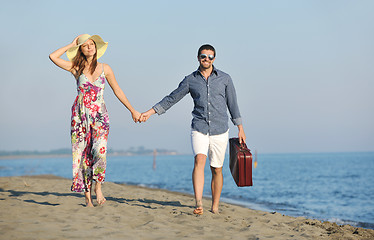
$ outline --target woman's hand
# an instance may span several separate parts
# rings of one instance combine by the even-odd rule
[[[130,114],[132,114],[132,118],[135,123],[140,122],[139,119],[141,115],[141,113],[135,110]]]
[[[58,49],[49,55],[50,60],[59,67],[63,69],[68,71],[72,71],[72,62],[62,59],[61,56],[70,48],[78,45],[78,40],[81,35],[79,35],[69,44],[65,46]]]
[[[77,36],[72,42],[71,44],[73,44],[73,46],[77,46],[78,45],[78,41],[79,37],[83,35],[82,33],[81,35]]]

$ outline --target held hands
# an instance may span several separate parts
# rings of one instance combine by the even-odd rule
[[[139,111],[134,110],[131,114],[132,114],[132,118],[135,123],[140,122],[138,123],[145,122],[149,119],[149,117],[152,115],[156,113],[154,109],[152,107],[151,109],[145,112],[141,113],[137,112]]]

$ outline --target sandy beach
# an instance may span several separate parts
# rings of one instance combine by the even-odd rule
[[[107,201],[104,205],[91,208],[84,207],[84,194],[69,191],[71,180],[49,175],[39,176],[5,177],[0,178],[0,239],[87,239],[91,238],[110,239],[374,239],[374,230],[358,228],[348,225],[340,226],[334,223],[317,221],[300,217],[296,218],[274,213],[263,212],[221,202],[220,214],[213,214],[208,211],[210,204],[210,199],[204,199],[205,210],[203,215],[199,216],[192,214],[194,203],[193,196],[164,190],[146,188],[106,182],[103,188]]]

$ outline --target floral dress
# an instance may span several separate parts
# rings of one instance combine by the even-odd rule
[[[105,179],[106,163],[107,142],[109,131],[109,118],[103,96],[106,77],[105,79],[104,68],[100,76],[92,82],[82,73],[77,80],[77,88],[78,94],[72,107],[71,130],[72,151],[73,159],[73,182],[70,190],[76,192],[85,192],[90,191],[93,180],[103,183]]]

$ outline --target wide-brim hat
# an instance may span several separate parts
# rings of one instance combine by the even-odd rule
[[[80,36],[77,41],[77,46],[72,47],[67,50],[66,55],[71,62],[76,55],[80,46],[86,42],[87,40],[91,39],[95,42],[96,46],[97,54],[97,59],[99,59],[105,52],[107,48],[108,44],[108,42],[104,42],[102,38],[98,35],[94,35],[92,36],[88,34],[84,34]]]

